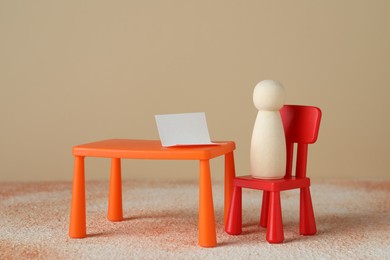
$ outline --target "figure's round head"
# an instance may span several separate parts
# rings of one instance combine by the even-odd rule
[[[272,80],[263,80],[256,85],[254,89],[253,96],[253,100],[255,107],[259,110],[277,111],[277,110],[281,109],[284,104],[285,98],[285,93],[284,88],[280,82]]]

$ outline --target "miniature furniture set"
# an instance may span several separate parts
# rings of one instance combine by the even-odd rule
[[[284,239],[280,194],[283,190],[300,189],[300,235],[313,235],[317,232],[310,192],[310,179],[306,177],[306,170],[308,150],[308,144],[316,143],[321,119],[321,109],[309,106],[284,105],[284,87],[277,81],[266,80],[259,83],[255,88],[253,99],[255,105],[259,110],[256,120],[252,137],[251,148],[251,175],[235,177],[234,157],[235,143],[231,141],[223,142],[218,142],[214,145],[204,145],[169,147],[164,147],[159,140],[142,140],[112,139],[75,146],[72,153],[75,157],[69,234],[71,238],[86,238],[86,219],[85,176],[84,161],[85,157],[100,157],[111,158],[111,168],[108,213],[108,219],[112,221],[123,221],[121,170],[121,159],[182,160],[199,160],[200,164],[199,188],[198,237],[198,244],[203,247],[215,247],[217,243],[209,159],[221,156],[225,156],[224,195],[224,224],[225,230],[228,234],[237,235],[242,232],[242,188],[262,190],[263,194],[260,225],[267,228],[266,239],[269,243],[282,243]],[[294,175],[293,170],[294,144],[297,144],[296,167]]]

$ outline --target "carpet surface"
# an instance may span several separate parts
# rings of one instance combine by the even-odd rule
[[[43,183],[0,183],[0,259],[256,259],[260,258],[267,259],[390,259],[390,181],[312,181],[311,190],[318,232],[315,236],[299,236],[299,191],[286,191],[281,194],[285,240],[283,244],[272,245],[265,241],[266,230],[258,225],[262,192],[253,190],[243,189],[243,233],[238,236],[227,235],[223,230],[223,182],[213,181],[213,192],[218,244],[217,248],[200,248],[197,244],[198,185],[196,181],[157,181],[123,180],[123,199],[124,221],[114,223],[107,220],[108,192],[109,181],[86,181],[87,215],[87,239],[69,239],[68,233],[71,192],[71,182]]]

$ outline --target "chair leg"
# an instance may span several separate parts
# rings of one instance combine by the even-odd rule
[[[281,205],[280,196],[280,192],[270,192],[269,208],[268,217],[267,229],[266,238],[269,243],[282,243],[284,240],[284,234],[282,218]]]
[[[235,175],[234,156],[233,152],[231,152],[225,155],[225,161],[224,192],[224,227],[226,227],[228,214],[230,208],[230,204],[232,199],[233,187],[233,182]]]
[[[260,219],[260,226],[265,227],[267,227],[268,216],[269,204],[269,196],[270,192],[268,191],[263,191],[262,205]]]
[[[228,234],[234,235],[238,235],[242,233],[242,188],[240,187],[234,186],[233,191],[232,200],[230,204],[230,208],[229,210],[227,222],[225,230]]]
[[[300,234],[303,235],[314,235],[316,232],[316,224],[315,220],[310,191],[309,187],[305,188],[301,188],[300,193]]]

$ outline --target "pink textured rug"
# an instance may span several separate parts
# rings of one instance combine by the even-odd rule
[[[0,183],[0,259],[77,259],[81,258],[102,259],[164,259],[168,258],[183,259],[197,259],[234,258],[238,259],[259,258],[278,259],[282,258],[361,259],[369,258],[380,259],[390,259],[390,182],[346,181],[312,181],[312,196],[317,223],[318,233],[314,236],[300,236],[298,232],[299,224],[299,191],[289,191],[282,193],[282,204],[285,235],[285,244],[269,245],[265,239],[265,229],[258,227],[259,212],[261,203],[261,192],[247,189],[243,189],[243,234],[239,236],[231,236],[223,232],[223,184],[217,180],[212,184],[216,215],[218,247],[206,249],[197,246],[197,231],[198,187],[196,181],[141,181],[123,180],[123,204],[125,221],[113,223],[106,220],[108,185],[108,181],[87,181],[87,229],[88,237],[84,239],[69,239],[68,232],[71,186],[71,182],[45,183]]]

